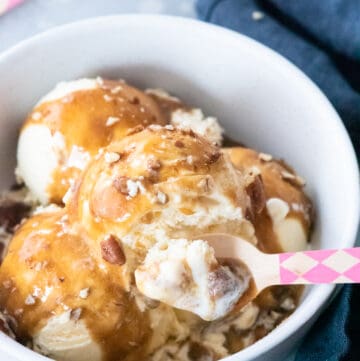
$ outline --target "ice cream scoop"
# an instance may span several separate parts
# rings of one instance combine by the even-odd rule
[[[100,244],[109,234],[114,235],[120,244],[130,248],[138,254],[141,263],[149,248],[161,240],[178,238],[193,239],[197,234],[211,232],[230,232],[236,235],[240,235],[252,242],[256,242],[253,226],[246,216],[247,210],[253,206],[253,199],[246,193],[245,188],[250,179],[234,167],[227,155],[206,139],[191,131],[177,130],[171,126],[152,125],[145,129],[137,129],[121,141],[113,143],[95,158],[74,188],[68,202],[69,214],[74,222],[80,222],[91,235],[94,241],[94,248],[100,252]]]
[[[259,242],[258,246],[262,251],[274,253],[286,251],[291,252],[306,249],[313,219],[313,208],[310,200],[304,191],[305,181],[295,173],[295,171],[282,161],[278,161],[268,154],[256,152],[255,150],[239,147],[223,149],[230,157],[235,166],[241,169],[258,175],[261,179],[264,186],[265,206],[262,211],[252,216],[257,238]],[[249,190],[255,197],[254,190],[250,186]]]
[[[88,360],[97,361],[137,360],[142,358],[146,352],[147,343],[152,337],[149,314],[146,309],[140,309],[122,270],[127,264],[113,265],[92,254],[87,244],[86,234],[74,229],[68,221],[66,212],[57,210],[36,215],[31,218],[19,228],[12,241],[8,252],[0,269],[0,310],[13,318],[13,329],[18,339],[24,342],[31,341],[34,349],[57,360],[76,361]]]
[[[17,173],[24,181],[34,195],[44,204],[51,202],[60,204],[64,195],[69,187],[100,148],[104,147],[113,141],[123,138],[129,129],[138,126],[152,124],[165,124],[166,120],[161,108],[153,98],[141,91],[121,81],[112,81],[99,79],[82,79],[58,84],[55,89],[41,99],[29,115],[20,132],[17,155],[18,163]]]

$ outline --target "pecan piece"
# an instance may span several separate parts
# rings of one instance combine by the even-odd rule
[[[119,176],[113,180],[113,185],[116,190],[121,193],[125,195],[129,194],[128,193],[128,189],[127,182],[128,178],[123,176]]]
[[[106,261],[112,264],[122,265],[125,264],[126,260],[125,255],[119,243],[120,242],[114,235],[110,235],[105,238],[105,240],[100,243],[101,247],[102,258]]]
[[[266,198],[263,184],[261,175],[256,175],[251,183],[246,186],[246,192],[249,196],[251,200],[251,202],[252,212],[255,214],[259,214],[264,209],[266,201]]]
[[[180,140],[176,140],[175,142],[175,146],[179,148],[183,148],[185,146],[184,142]]]
[[[129,129],[126,133],[126,135],[130,135],[138,133],[144,130],[145,129],[143,125],[140,124],[134,127]]]
[[[217,162],[221,155],[221,153],[220,151],[216,151],[205,155],[206,159],[206,164],[211,164]]]

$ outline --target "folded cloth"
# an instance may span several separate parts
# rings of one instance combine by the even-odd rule
[[[233,29],[251,37],[267,45],[286,57],[301,69],[322,89],[339,113],[346,127],[349,132],[358,155],[360,157],[360,14],[360,0],[333,0],[321,1],[305,0],[299,1],[277,0],[258,1],[248,0],[198,0],[197,5],[198,14],[201,19],[208,21]]]
[[[197,11],[201,19],[236,30],[265,44],[286,57],[301,69],[322,89],[339,113],[349,133],[358,156],[360,159],[360,0],[332,0],[322,1],[304,0],[300,1],[276,0],[197,0]],[[360,303],[360,286],[345,286],[327,310],[322,315],[304,340],[297,353],[295,361],[317,361],[360,360],[360,346],[356,342],[360,335],[360,313],[356,308]]]

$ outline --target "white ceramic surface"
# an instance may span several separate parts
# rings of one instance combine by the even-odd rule
[[[33,104],[57,82],[87,76],[121,77],[141,87],[163,87],[188,102],[202,107],[206,114],[217,116],[228,134],[248,145],[285,158],[308,180],[308,191],[314,200],[317,211],[317,222],[312,242],[314,247],[332,248],[349,247],[354,244],[359,216],[359,181],[356,161],[350,141],[338,116],[330,104],[314,84],[296,68],[276,53],[248,38],[222,28],[187,19],[169,17],[138,15],[129,15],[93,19],[58,28],[37,36],[0,55],[0,188],[10,185],[15,161],[15,152],[17,129]],[[227,359],[233,361],[247,360],[268,361],[283,359],[298,342],[314,321],[334,290],[333,286],[318,286],[307,290],[300,306],[293,315],[269,335],[243,351]],[[30,351],[0,333],[0,351],[4,360],[31,361],[47,359]]]

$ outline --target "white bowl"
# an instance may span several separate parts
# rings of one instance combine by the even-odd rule
[[[57,28],[21,43],[0,56],[0,170],[0,187],[4,188],[10,185],[15,164],[15,148],[18,127],[35,102],[58,82],[88,76],[121,77],[141,87],[163,87],[190,103],[202,107],[206,114],[217,116],[229,135],[251,146],[284,158],[308,180],[307,190],[316,204],[317,220],[312,242],[314,248],[337,248],[353,246],[359,218],[359,181],[356,159],[348,136],[336,112],[318,88],[299,70],[279,55],[249,38],[219,27],[192,20],[162,16],[126,15],[92,19]],[[331,284],[308,288],[299,307],[293,315],[267,336],[248,348],[226,359],[229,360],[282,360],[299,341],[312,324],[334,291]],[[48,360],[0,334],[0,353],[5,355],[0,359],[29,361]]]

